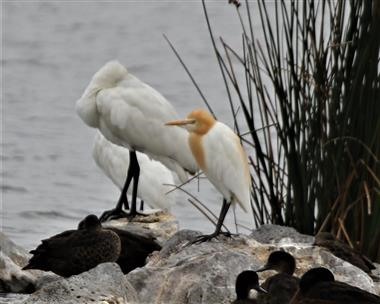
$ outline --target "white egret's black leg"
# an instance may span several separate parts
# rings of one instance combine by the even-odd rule
[[[140,172],[140,168],[135,151],[134,151],[130,153],[130,165],[132,173],[133,179],[132,198],[130,211],[128,215],[129,218],[133,218],[137,215],[144,215],[142,216],[146,215],[137,211],[137,193],[139,178]]]
[[[144,202],[142,199],[140,202],[140,211],[143,211],[144,209]]]
[[[129,209],[129,205],[128,201],[127,192],[131,178],[129,180],[127,175],[126,181],[122,190],[117,204],[115,209],[122,210],[122,205],[124,205],[124,209]]]
[[[110,210],[105,211],[101,216],[100,219],[101,222],[104,222],[108,220],[126,217],[129,215],[121,209],[124,204],[124,208],[129,209],[129,206],[127,196],[127,192],[131,181],[133,177],[134,172],[134,170],[132,162],[131,160],[130,162],[125,183],[120,195],[118,202],[115,208]],[[135,156],[135,152],[131,151],[129,152],[130,156],[130,160],[131,159],[133,152]]]
[[[129,215],[130,217],[133,216],[137,215],[137,211],[136,207],[138,182],[139,181],[140,169],[135,151],[130,152],[130,167],[132,171],[133,181],[132,196],[131,207]]]
[[[230,234],[221,232],[221,229],[223,225],[224,220],[230,207],[231,203],[227,203],[226,199],[224,199],[223,202],[222,208],[217,222],[215,231],[211,234],[209,235],[203,235],[199,236],[194,240],[188,243],[191,244],[200,243],[211,240],[212,239],[216,237],[220,234],[224,234],[225,235],[230,236]]]

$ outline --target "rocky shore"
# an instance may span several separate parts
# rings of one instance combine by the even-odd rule
[[[28,253],[8,239],[4,234],[0,233],[0,293],[0,303],[110,303],[217,303],[230,303],[235,297],[234,287],[236,276],[243,270],[256,269],[263,265],[271,251],[281,248],[293,254],[297,261],[296,275],[300,276],[307,270],[316,266],[328,267],[334,274],[337,280],[343,281],[373,293],[380,294],[380,283],[376,282],[362,270],[336,257],[324,249],[312,245],[314,237],[300,234],[292,228],[269,225],[265,225],[254,231],[249,235],[237,235],[230,238],[222,236],[217,240],[197,245],[187,246],[187,242],[201,233],[195,231],[185,230],[178,231],[178,224],[173,216],[161,212],[132,223],[122,220],[111,221],[105,225],[130,230],[142,234],[155,236],[163,247],[160,252],[156,252],[150,257],[146,266],[124,275],[116,263],[101,264],[85,273],[67,278],[62,278],[53,274],[39,271],[21,271],[29,257]],[[260,279],[264,280],[273,273],[260,273]],[[18,296],[14,293],[28,294]],[[380,272],[379,266],[376,273]]]

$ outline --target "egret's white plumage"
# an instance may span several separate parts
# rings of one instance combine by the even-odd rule
[[[172,192],[168,195],[165,194],[173,188],[167,185],[174,185],[174,180],[172,172],[159,162],[151,159],[145,154],[137,152],[137,158],[141,169],[140,182],[137,192],[138,197],[148,203],[151,207],[165,210],[169,210],[175,204],[175,192]],[[114,144],[109,141],[98,131],[94,139],[93,153],[93,157],[96,163],[102,170],[113,182],[121,191],[123,187],[130,161],[129,152],[126,148]],[[127,193],[131,194],[130,188]]]
[[[220,122],[216,122],[212,128],[203,136],[202,141],[205,157],[205,166],[204,170],[205,174],[214,186],[221,192],[223,196],[228,202],[237,203],[246,213],[250,208],[250,178],[248,166],[248,160],[237,136],[228,126]]]
[[[170,120],[177,119],[178,115],[173,107],[160,93],[131,74],[118,61],[112,61],[105,64],[93,77],[81,98],[76,102],[76,110],[78,114],[87,125],[99,129],[104,136],[112,143],[145,153],[152,158],[161,162],[170,169],[176,172],[181,181],[185,181],[187,177],[186,170],[193,173],[197,172],[197,165],[192,155],[187,140],[187,131],[180,128],[165,128],[164,123]]]
[[[93,77],[81,98],[76,102],[76,109],[78,114],[87,125],[99,129],[106,139],[117,145],[125,147],[130,150],[130,161],[126,181],[115,209],[104,212],[101,217],[102,221],[115,217],[126,216],[134,217],[138,214],[136,207],[136,201],[140,171],[136,151],[140,151],[161,162],[170,169],[176,172],[179,178],[183,182],[187,180],[187,171],[193,173],[197,172],[197,164],[193,157],[187,142],[187,132],[178,128],[167,129],[164,125],[166,121],[177,118],[177,114],[173,107],[160,93],[131,74],[118,61],[112,61],[105,64]],[[133,179],[132,199],[130,211],[128,215],[122,211],[122,204],[127,207],[125,196]]]
[[[167,125],[175,125],[182,126],[190,132],[189,139],[189,144],[193,154],[199,166],[211,182],[222,194],[224,198],[223,207],[218,222],[216,230],[212,235],[207,236],[203,236],[199,239],[202,241],[212,238],[219,234],[222,225],[230,204],[239,204],[244,211],[248,212],[250,205],[250,194],[251,184],[248,163],[248,159],[238,137],[229,127],[222,123],[217,121],[207,112],[203,110],[195,110],[189,114],[188,119],[168,122]]]

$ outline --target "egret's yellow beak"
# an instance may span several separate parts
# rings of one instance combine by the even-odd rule
[[[181,126],[195,123],[195,119],[184,119],[182,120],[178,120],[172,121],[165,123],[165,125],[170,126]]]

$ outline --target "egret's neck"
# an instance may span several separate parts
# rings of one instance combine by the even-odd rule
[[[204,150],[202,142],[203,135],[201,135],[197,133],[191,132],[189,138],[189,144],[193,155],[198,165],[203,171],[206,169],[205,156]]]

